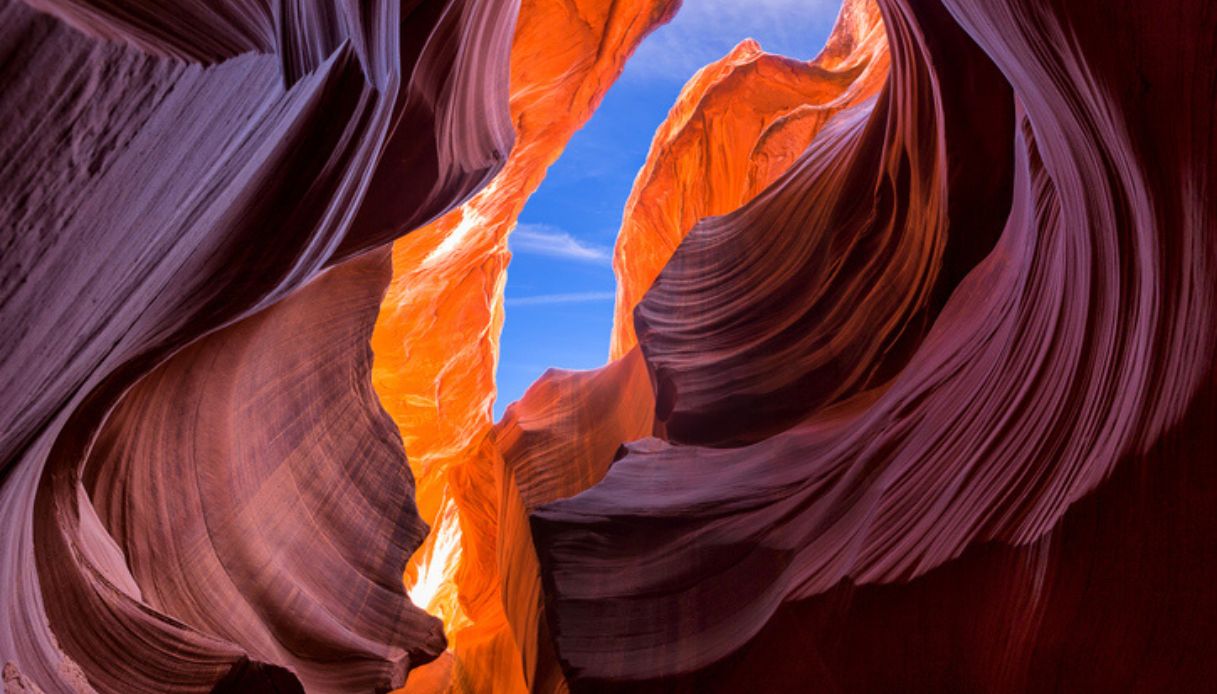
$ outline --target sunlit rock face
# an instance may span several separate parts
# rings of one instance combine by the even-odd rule
[[[622,331],[624,296],[643,293],[689,227],[703,215],[734,210],[790,166],[832,114],[873,97],[882,85],[887,69],[886,47],[877,5],[853,1],[845,6],[828,46],[812,63],[804,63],[763,53],[754,41],[745,41],[724,58],[695,75],[660,128],[630,198],[614,258],[619,288],[612,363],[589,372],[550,371],[508,410],[494,432],[501,466],[496,476],[501,488],[498,535],[502,596],[514,635],[523,650],[525,675],[535,691],[563,691],[568,685],[552,648],[550,627],[543,615],[544,596],[533,543],[528,534],[528,515],[543,505],[584,491],[602,479],[623,443],[663,432],[656,422],[654,392],[641,351],[632,343],[634,330]]]
[[[945,286],[994,244],[1008,206],[1010,175],[993,164],[1009,158],[1012,109],[1009,92],[983,54],[966,44],[938,49],[943,59],[965,61],[956,81],[969,87],[969,98],[951,97],[949,75],[930,74],[931,45],[920,39],[892,55],[892,73],[877,96],[875,80],[865,73],[855,75],[864,82],[846,95],[872,96],[829,112],[812,144],[785,176],[734,216],[707,219],[689,234],[634,312],[636,332],[656,385],[657,413],[673,441],[717,445],[745,444],[789,427],[813,412],[885,383],[916,348],[946,296]],[[992,154],[987,163],[977,157],[951,158],[954,149]],[[837,29],[873,35],[868,29],[848,20]],[[847,37],[841,41],[870,55],[875,48]],[[948,195],[949,176],[961,177],[958,195]],[[954,245],[949,245],[952,227],[967,230]],[[890,41],[903,40],[887,25]]]
[[[414,508],[412,482],[396,430],[370,387],[372,324],[391,274],[386,243],[459,205],[495,175],[513,141],[505,83],[516,4],[497,0],[414,3],[129,3],[41,0],[42,14],[18,2],[0,2],[2,214],[0,464],[0,649],[5,689],[55,692],[372,691],[402,685],[408,670],[445,649],[441,622],[409,603],[400,579],[402,565],[427,531]]]
[[[888,67],[887,47],[878,8],[873,2],[847,2],[825,48],[810,64],[767,53],[753,40],[746,39],[722,59],[703,68],[687,83],[665,122],[657,130],[646,161],[631,192],[614,253],[614,267],[618,280],[611,358],[623,356],[637,344],[633,320],[634,309],[692,226],[702,218],[729,213],[747,202],[789,168],[834,114],[870,99],[882,88]]]
[[[411,561],[404,578],[413,599],[444,620],[453,660],[437,665],[448,673],[430,680],[458,691],[525,691],[527,684],[521,665],[522,651],[534,651],[534,643],[519,644],[507,622],[500,593],[498,452],[491,437],[494,378],[503,314],[503,290],[508,259],[507,238],[527,200],[576,129],[587,121],[640,39],[674,13],[679,1],[523,0],[511,52],[510,111],[516,134],[515,146],[502,171],[486,188],[458,209],[393,244],[394,275],[375,327],[373,382],[387,411],[398,424],[417,483],[417,503],[433,532]],[[417,684],[410,690],[423,692],[434,685]]]

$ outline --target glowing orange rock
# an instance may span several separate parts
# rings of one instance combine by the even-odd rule
[[[394,243],[394,277],[380,312],[372,340],[375,357],[372,383],[400,430],[417,484],[418,510],[433,532],[408,564],[405,580],[413,601],[443,619],[453,655],[436,665],[447,673],[429,680],[457,690],[507,692],[525,689],[519,651],[503,616],[496,551],[498,488],[494,475],[497,452],[489,442],[498,341],[503,319],[502,297],[508,258],[507,239],[523,206],[575,130],[587,120],[643,35],[670,18],[680,0],[523,0],[511,54],[511,111],[517,138],[507,164],[495,180],[461,208]]]
[[[766,54],[750,39],[693,78],[658,133],[630,199],[614,262],[620,287],[611,366],[588,374],[553,375],[539,383],[492,434],[491,418],[509,234],[523,206],[574,131],[587,120],[637,42],[676,10],[676,1],[619,4],[546,0],[523,3],[513,46],[511,108],[518,139],[506,166],[493,182],[458,210],[394,243],[394,276],[373,335],[375,389],[400,429],[417,483],[417,505],[433,531],[407,567],[406,582],[413,600],[444,620],[452,654],[415,674],[408,691],[562,690],[566,687],[550,651],[540,615],[540,584],[525,515],[539,504],[581,491],[603,475],[618,443],[650,434],[654,405],[641,354],[624,359],[635,341],[627,317],[688,229],[703,216],[729,212],[753,197],[792,163],[831,115],[874,95],[887,73],[886,43],[872,2],[848,4],[828,47],[811,64]]]
[[[630,199],[616,257],[619,290],[640,299],[687,230],[703,215],[731,212],[788,169],[830,116],[871,96],[879,89],[887,72],[886,47],[878,12],[872,2],[848,4],[829,45],[815,63],[809,64],[763,53],[756,41],[746,40],[721,60],[700,71],[687,86],[658,133]],[[500,452],[501,503],[497,525],[503,601],[531,688],[538,691],[561,691],[566,687],[543,616],[541,581],[527,516],[540,505],[574,495],[594,485],[606,473],[621,443],[650,436],[655,429],[653,388],[640,352],[634,346],[632,325],[621,335],[631,316],[619,301],[612,363],[590,372],[549,371],[514,405],[495,429],[495,442]]]
[[[745,39],[723,58],[701,69],[685,86],[664,123],[657,129],[647,158],[628,199],[612,262],[619,281],[610,356],[619,359],[637,344],[632,317],[633,310],[691,227],[704,217],[726,214],[745,204],[790,167],[824,125],[836,113],[876,95],[887,75],[889,60],[881,18],[874,0],[847,1],[824,51],[809,63],[765,53],[755,40]]]
[[[888,61],[881,19],[873,2],[848,2],[827,47],[816,61],[809,64],[763,53],[756,41],[746,40],[725,57],[695,74],[655,137],[652,149],[629,200],[615,259],[619,291],[611,364],[590,372],[549,372],[513,405],[494,431],[500,454],[501,505],[497,524],[503,600],[531,687],[538,691],[561,691],[567,686],[555,658],[549,626],[543,617],[541,580],[527,516],[539,506],[587,490],[604,476],[622,443],[658,433],[652,385],[633,333],[631,311],[690,227],[705,215],[726,213],[744,204],[790,167],[831,116],[876,94],[886,77]]]

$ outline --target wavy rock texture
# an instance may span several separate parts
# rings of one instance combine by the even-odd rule
[[[619,295],[614,354],[632,339],[632,328],[621,338],[622,295],[647,288],[679,239],[700,214],[733,209],[761,189],[797,157],[831,114],[870,97],[881,87],[887,67],[884,37],[877,7],[873,3],[853,2],[846,4],[829,45],[812,63],[803,63],[763,53],[754,41],[745,41],[723,59],[694,75],[659,131],[630,198],[616,253]],[[622,444],[655,433],[655,400],[641,353],[635,347],[601,369],[578,373],[552,371],[532,387],[521,401],[512,405],[494,431],[502,466],[496,476],[501,487],[497,542],[504,606],[517,642],[522,647],[526,677],[535,691],[564,691],[567,685],[553,651],[542,611],[544,601],[535,551],[527,529],[526,516],[544,504],[581,492],[601,480]]]
[[[829,690],[1148,691],[1207,688],[1217,668],[1205,645],[1213,639],[1217,605],[1206,585],[1217,570],[1212,544],[1214,373],[1217,197],[1212,192],[1217,11],[1204,2],[1177,2],[1168,14],[1138,3],[945,0],[941,3],[880,1],[892,71],[878,98],[833,115],[790,171],[736,213],[704,221],[691,230],[635,311],[635,328],[656,395],[657,437],[630,444],[600,482],[580,495],[541,506],[530,516],[555,652],[572,686],[581,689],[797,689],[813,682]]]
[[[6,692],[380,691],[408,683],[408,691],[945,691],[1202,691],[1215,681],[1217,436],[1217,203],[1211,172],[1217,170],[1217,12],[1207,0],[1177,0],[1167,11],[1136,0],[850,0],[823,54],[807,65],[763,54],[748,43],[695,76],[659,133],[631,197],[615,261],[621,286],[611,364],[593,372],[548,372],[493,428],[489,422],[507,235],[523,203],[644,34],[675,11],[675,3],[531,0],[518,7],[500,0],[341,2],[37,0],[36,8],[0,0],[0,217],[0,587],[0,658]]]
[[[430,3],[174,3],[170,6],[74,1],[37,3],[59,20],[12,2],[0,3],[3,217],[1,425],[0,651],[6,687],[62,691],[363,691],[400,685],[410,667],[435,656],[445,645],[439,622],[408,603],[399,569],[426,529],[410,503],[412,482],[393,426],[370,390],[368,341],[376,306],[389,280],[387,253],[372,250],[457,206],[497,172],[512,141],[506,98],[507,54],[516,8],[512,2],[456,0]]]
[[[703,68],[687,84],[656,135],[627,202],[614,254],[614,269],[619,281],[610,356],[616,360],[637,345],[632,316],[634,309],[693,225],[703,218],[728,213],[746,203],[788,169],[834,114],[871,98],[881,89],[888,70],[887,47],[878,8],[873,2],[846,2],[824,50],[810,64],[763,52],[755,40],[744,40],[722,59]]]
[[[494,430],[494,442],[500,454],[496,474],[500,487],[497,545],[502,577],[501,593],[512,632],[521,647],[525,675],[533,691],[558,692],[567,690],[542,613],[544,602],[540,572],[527,521],[528,514],[547,503],[577,494],[602,480],[622,443],[652,434],[654,401],[649,378],[639,350],[634,351],[598,370],[578,372],[550,370],[517,402],[512,404]]]
[[[958,30],[933,45],[917,36],[901,38],[890,25],[893,76],[880,96],[833,114],[809,150],[782,180],[736,216],[708,220],[690,234],[637,309],[636,324],[641,345],[656,381],[658,414],[672,439],[688,443],[739,444],[775,433],[814,411],[883,382],[904,363],[943,301],[939,272],[956,275],[996,238],[1008,203],[1010,175],[994,165],[1009,157],[1010,103],[1008,91],[983,54],[958,40]],[[927,65],[933,51],[943,60],[965,61],[956,82],[976,93],[952,97],[948,76],[932,76]],[[967,241],[949,245],[950,226],[967,229]],[[949,176],[961,179],[959,195],[946,196]],[[844,21],[839,27],[848,31],[856,26]]]
[[[439,687],[465,691],[524,691],[527,685],[520,654],[534,645],[518,643],[506,620],[498,583],[511,571],[497,562],[499,487],[495,474],[499,455],[491,439],[494,375],[503,316],[503,290],[508,259],[507,239],[524,205],[572,134],[587,121],[635,47],[647,33],[668,19],[680,4],[675,0],[608,2],[601,0],[524,0],[511,52],[510,110],[517,142],[503,170],[489,186],[460,208],[393,244],[394,275],[373,334],[375,388],[400,430],[417,481],[418,508],[436,531],[413,557],[405,577],[412,597],[444,620],[454,660],[436,666],[450,671],[433,679]],[[411,691],[430,690],[419,683]]]

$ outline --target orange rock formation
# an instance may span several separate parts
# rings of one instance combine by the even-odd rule
[[[580,493],[603,479],[623,443],[662,433],[663,423],[656,423],[653,388],[641,351],[636,347],[630,308],[642,297],[683,236],[702,215],[730,212],[758,193],[785,171],[833,114],[874,96],[887,74],[886,44],[879,13],[873,2],[847,2],[826,50],[810,64],[763,53],[755,41],[745,40],[721,60],[699,71],[690,81],[658,132],[629,200],[615,258],[619,294],[610,364],[588,372],[549,371],[512,407],[495,429],[495,440],[501,455],[498,543],[506,615],[522,651],[526,676],[536,692],[566,690],[543,611],[542,583],[528,518],[539,506]]]
[[[631,314],[690,228],[701,218],[725,214],[741,207],[787,170],[833,114],[876,95],[888,73],[887,43],[877,5],[871,2],[847,2],[822,53],[809,63],[765,53],[753,39],[744,40],[727,55],[699,71],[684,88],[665,122],[657,129],[648,156],[629,197],[614,254],[614,269],[619,280],[610,357],[619,359],[637,344]]]
[[[375,327],[373,383],[386,409],[398,424],[416,481],[419,512],[433,530],[407,567],[405,580],[413,600],[444,620],[452,654],[431,667],[448,673],[438,677],[412,676],[411,691],[420,688],[422,680],[459,691],[523,691],[525,684],[519,665],[520,650],[507,627],[500,598],[496,550],[498,487],[494,476],[497,453],[489,440],[505,272],[508,260],[507,239],[523,206],[576,129],[588,119],[638,43],[650,30],[671,18],[679,0],[638,0],[610,3],[603,0],[523,0],[511,53],[511,112],[517,140],[504,169],[492,183],[456,211],[394,243],[394,276]]]
[[[651,7],[645,26],[624,22],[621,8],[596,20],[619,50],[603,51],[580,71],[555,74],[555,50],[566,60],[593,44],[550,46],[540,37],[560,35],[540,22],[555,9],[529,4],[522,11],[513,52],[512,110],[517,124],[517,145],[502,175],[463,208],[395,245],[395,276],[374,335],[376,388],[401,429],[418,482],[420,510],[434,531],[407,570],[412,597],[444,619],[455,655],[431,667],[446,672],[433,680],[476,691],[488,686],[561,690],[565,683],[546,645],[540,613],[540,582],[525,519],[528,510],[586,488],[602,477],[619,443],[651,434],[654,404],[641,357],[637,352],[597,373],[548,375],[510,412],[492,439],[488,438],[508,234],[525,202],[574,129],[586,119],[604,91],[603,76],[619,72],[625,54],[672,6]],[[625,356],[635,342],[628,315],[688,229],[702,216],[732,211],[786,170],[832,114],[873,96],[887,72],[886,46],[874,3],[852,3],[844,11],[827,49],[810,64],[770,55],[749,39],[692,79],[658,133],[629,201],[615,260],[619,281],[619,305],[612,351],[614,359]],[[553,119],[554,109],[567,109],[570,119]]]
[[[733,211],[786,171],[833,113],[873,97],[886,76],[888,61],[881,20],[873,1],[847,3],[825,50],[808,63],[768,54],[751,38],[693,76],[657,133],[628,202],[613,262],[619,281],[610,366],[584,374],[554,372],[541,379],[492,432],[491,410],[510,233],[522,208],[574,131],[586,121],[642,36],[672,15],[676,1],[611,5],[592,1],[540,0],[523,3],[512,51],[511,109],[518,140],[502,173],[459,210],[394,243],[394,276],[373,335],[374,386],[401,431],[417,485],[419,512],[433,530],[407,567],[406,582],[413,600],[444,620],[451,654],[413,675],[409,691],[565,690],[541,617],[541,587],[526,514],[543,503],[577,493],[601,479],[619,443],[650,435],[653,426],[654,399],[629,318],[633,309],[687,231],[702,217]]]

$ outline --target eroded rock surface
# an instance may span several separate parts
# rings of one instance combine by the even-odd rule
[[[531,515],[555,650],[572,685],[587,688],[734,689],[767,681],[786,689],[812,680],[843,691],[900,689],[1069,690],[1196,688],[1212,678],[1215,664],[1196,644],[1212,639],[1214,603],[1199,587],[1217,568],[1210,546],[1215,527],[1202,510],[1211,501],[1213,396],[1216,196],[1212,195],[1214,12],[1205,2],[1179,2],[1166,14],[1137,2],[913,2],[881,1],[892,71],[877,99],[835,114],[789,171],[738,211],[698,223],[676,250],[635,312],[635,329],[655,388],[658,437],[630,444],[600,483],[576,496],[544,505]]]
[[[460,691],[525,691],[527,684],[520,666],[522,651],[531,651],[534,645],[517,643],[506,620],[499,585],[507,569],[498,565],[497,534],[500,495],[495,469],[498,454],[491,437],[498,344],[503,318],[503,293],[509,256],[507,240],[523,207],[575,131],[587,121],[641,38],[671,17],[678,0],[524,0],[511,50],[510,110],[517,142],[503,170],[486,188],[460,208],[393,244],[394,275],[373,334],[375,388],[400,430],[417,481],[419,510],[435,531],[409,564],[406,579],[412,596],[444,619],[455,657],[445,681]]]
[[[513,141],[505,85],[515,3],[479,0],[424,3],[118,3],[44,0],[41,14],[17,2],[0,3],[3,216],[2,359],[0,530],[0,660],[5,662],[5,686],[47,691],[186,692],[217,690],[364,691],[401,685],[408,669],[443,651],[441,623],[410,604],[400,580],[401,566],[426,531],[412,504],[412,482],[395,428],[370,390],[368,336],[390,273],[383,244],[445,213],[494,177]]]
[[[5,692],[436,691],[1199,691],[1217,679],[1215,595],[1217,261],[1216,12],[1206,0],[1178,0],[1167,11],[1136,0],[848,0],[823,53],[807,64],[771,55],[748,40],[692,78],[657,135],[628,202],[615,255],[619,292],[610,363],[595,371],[546,373],[496,426],[490,420],[508,236],[524,203],[648,31],[672,16],[678,2],[575,0],[389,2],[0,0],[0,326],[0,655]]]

